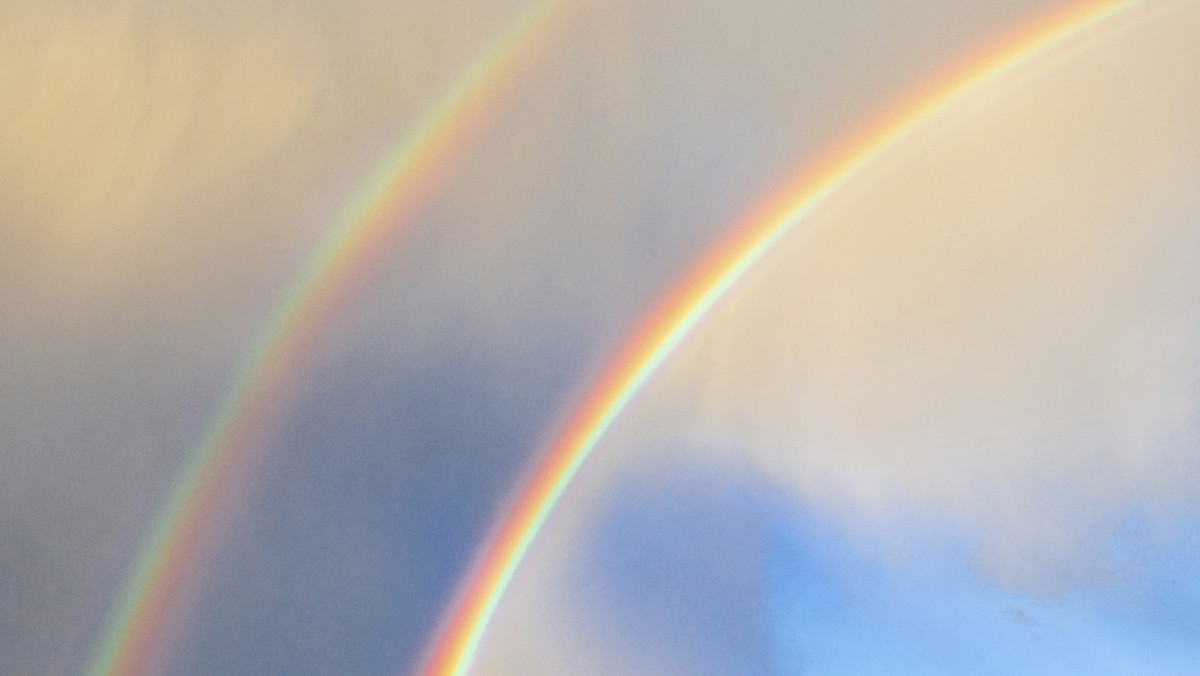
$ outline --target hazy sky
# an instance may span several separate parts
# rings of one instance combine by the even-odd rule
[[[1197,402],[1195,233],[1200,197],[1193,40],[1200,15],[1191,7],[1088,38],[963,102],[845,186],[704,324],[590,459],[501,608],[480,659],[483,672],[591,673],[1057,673],[1066,671],[1186,673],[1197,656],[1196,538]]]
[[[1030,618],[1010,593],[1040,599],[1109,574],[1095,555],[1129,519],[1117,508],[1156,496],[1194,521],[1195,301],[1196,113],[1194,10],[1096,47],[904,148],[823,212],[813,237],[790,242],[696,338],[604,447],[505,606],[480,662],[481,673],[565,672],[578,673],[794,673],[836,642],[787,642],[805,593],[786,571],[805,564],[836,606],[839,569],[877,579],[882,524],[932,524],[902,576],[945,567],[957,588],[905,582],[915,596],[955,608],[985,602],[1015,609],[989,632]],[[712,242],[785,181],[924,82],[1060,3],[1012,0],[563,2],[568,10],[471,129],[426,197],[395,226],[405,228],[344,302],[261,434],[261,459],[236,507],[163,667],[166,673],[394,674],[411,672],[501,502],[633,328]],[[120,586],[169,489],[314,247],[392,148],[524,9],[524,2],[26,2],[0,7],[0,543],[0,673],[65,674],[83,670]],[[844,613],[844,629],[896,623],[903,605],[870,617]],[[1197,550],[1171,534],[1157,535],[1181,562]],[[870,541],[857,559],[847,541]],[[744,632],[714,645],[730,625]]]

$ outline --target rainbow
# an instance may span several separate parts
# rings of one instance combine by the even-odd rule
[[[256,441],[279,408],[282,397],[297,376],[298,368],[320,341],[332,315],[378,255],[395,239],[406,216],[436,187],[458,149],[494,103],[566,5],[560,0],[539,0],[533,3],[398,143],[348,205],[311,256],[301,275],[273,314],[263,334],[189,457],[117,597],[119,601],[108,614],[86,672],[95,676],[144,674],[159,670],[167,648],[202,577],[202,564],[211,553],[238,487],[256,463]]]
[[[813,171],[803,172],[732,230],[733,235],[712,251],[642,325],[562,430],[478,558],[427,657],[424,673],[428,676],[461,676],[469,670],[492,616],[532,544],[561,497],[604,435],[657,371],[730,290],[823,203],[880,157],[946,112],[957,101],[1021,67],[1066,56],[1059,48],[1071,38],[1128,28],[1139,0],[1107,0],[1074,7],[1044,18],[965,63],[881,118],[881,122],[834,152]],[[1153,15],[1186,4],[1189,0],[1176,0],[1155,5]]]

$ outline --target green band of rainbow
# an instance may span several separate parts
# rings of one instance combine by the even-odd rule
[[[432,189],[473,124],[480,122],[538,39],[545,36],[564,3],[560,0],[540,0],[531,5],[400,142],[344,210],[342,216],[313,253],[301,275],[276,311],[176,482],[110,612],[86,672],[95,676],[144,674],[158,670],[167,645],[194,590],[204,560],[211,551],[222,519],[238,493],[233,489],[255,464],[255,440],[302,364],[323,335],[322,331],[357,277],[403,225],[405,215]]]
[[[430,676],[463,676],[470,668],[490,620],[529,549],[558,502],[602,437],[668,358],[736,284],[825,201],[881,156],[945,112],[951,105],[1007,73],[1048,56],[1066,41],[1104,26],[1116,28],[1115,19],[1128,17],[1141,0],[1091,2],[1040,20],[972,60],[882,118],[883,122],[817,165],[817,172],[807,172],[785,187],[778,196],[733,229],[733,236],[714,250],[641,327],[569,421],[499,526],[469,577],[436,643],[432,645],[424,673]],[[1187,0],[1157,4],[1161,10],[1186,4]]]

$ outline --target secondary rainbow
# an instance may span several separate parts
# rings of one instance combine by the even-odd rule
[[[210,554],[231,502],[236,502],[238,481],[255,466],[255,437],[272,417],[289,385],[349,291],[401,230],[407,213],[435,188],[472,128],[482,121],[560,14],[563,0],[540,0],[532,4],[395,146],[317,247],[299,277],[273,315],[234,384],[224,398],[177,480],[104,624],[86,673],[96,676],[144,674],[159,669],[173,633],[178,630],[187,602],[195,592],[206,556]]]
[[[1044,18],[965,63],[881,118],[882,122],[834,152],[813,171],[803,172],[759,209],[733,228],[731,237],[714,249],[638,329],[558,436],[479,557],[428,655],[424,671],[427,676],[463,676],[470,668],[490,620],[531,545],[560,498],[603,436],[654,374],[721,299],[813,211],[880,156],[944,113],[951,105],[1003,75],[1042,59],[1060,56],[1063,43],[1087,33],[1129,28],[1136,6],[1147,4],[1146,16],[1184,5],[1195,0],[1179,0],[1157,4],[1136,0],[1108,1],[1077,6]]]

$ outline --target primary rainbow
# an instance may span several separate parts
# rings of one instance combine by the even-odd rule
[[[463,676],[470,668],[482,638],[502,596],[549,515],[601,438],[655,373],[723,297],[790,232],[839,189],[879,157],[968,94],[1039,57],[1047,57],[1064,42],[1089,30],[1128,28],[1129,20],[1117,27],[1116,18],[1127,18],[1142,0],[1092,2],[1046,17],[969,61],[882,118],[882,122],[832,154],[812,172],[804,172],[732,230],[733,235],[709,255],[646,320],[559,435],[483,551],[429,653],[424,672],[428,676]],[[1177,0],[1158,5],[1159,12],[1195,0]]]
[[[340,302],[400,229],[405,215],[433,190],[473,125],[479,123],[556,17],[563,0],[536,0],[396,146],[346,208],[310,258],[301,275],[272,316],[267,328],[189,458],[118,596],[118,601],[107,617],[86,673],[94,676],[143,674],[157,670],[190,598],[194,595],[203,566],[237,493],[234,489],[255,464],[255,436],[261,435],[298,368],[320,340]]]

